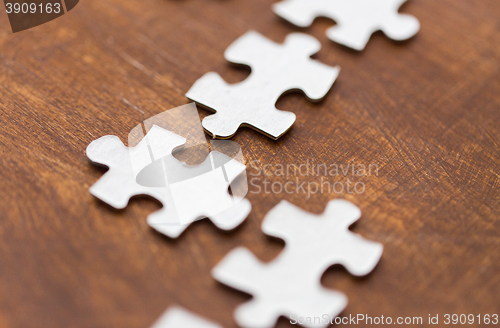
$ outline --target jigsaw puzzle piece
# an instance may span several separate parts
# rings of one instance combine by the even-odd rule
[[[176,306],[168,309],[150,328],[222,328],[222,326],[207,320],[184,309]]]
[[[252,72],[244,82],[229,85],[216,73],[207,73],[195,83],[186,95],[190,99],[216,112],[203,120],[203,128],[213,136],[219,138],[229,138],[233,136],[240,126],[249,126],[276,140],[290,129],[296,118],[294,113],[281,111],[276,108],[276,102],[286,92],[299,90],[303,91],[310,101],[318,101],[323,99],[335,81],[339,73],[339,67],[331,67],[309,58],[321,48],[320,43],[312,37],[304,34],[295,33],[288,36],[283,44],[277,44],[251,30],[234,42],[225,52],[226,59],[231,62],[251,66]]]
[[[150,155],[147,138],[143,138],[137,146],[133,147],[126,147],[117,136],[105,136],[92,142],[87,148],[86,152],[89,159],[95,164],[110,168],[90,189],[90,193],[96,197],[117,209],[122,209],[126,207],[130,199],[134,196],[145,194],[151,195],[150,189],[140,185],[136,181],[136,175],[144,168],[155,160]],[[152,129],[150,136],[163,141],[162,145],[158,145],[158,149],[161,153],[171,151],[185,143],[185,139],[160,128],[156,127]]]
[[[232,85],[228,84],[216,73],[208,73],[196,82],[186,95],[189,99],[193,100],[205,107],[216,111],[215,114],[205,117],[202,122],[204,129],[215,138],[227,139],[233,137],[241,126],[248,126],[257,130],[275,139],[277,139],[287,131],[288,131],[295,121],[295,114],[288,112],[278,110],[274,105],[278,98],[275,94],[259,93],[263,91],[252,80],[244,81],[238,84]]]
[[[320,261],[316,260],[311,264],[311,268],[315,268],[319,279],[324,271],[334,263],[343,265],[354,276],[363,276],[371,272],[378,263],[383,252],[383,246],[378,243],[366,240],[360,236],[349,231],[349,227],[360,218],[361,212],[358,207],[347,201],[338,199],[329,202],[323,214],[315,215],[307,212],[286,201],[281,202],[267,214],[262,226],[263,232],[271,236],[282,239],[286,242],[287,247],[286,251],[290,253],[299,252],[298,247],[304,252],[314,253],[318,245],[307,242],[316,238],[323,241],[321,247],[325,250],[336,250],[322,257]]]
[[[117,209],[122,209],[126,207],[131,196],[141,193],[143,188],[135,183],[129,148],[124,145],[118,137],[114,136],[105,136],[92,142],[87,148],[86,153],[88,158],[95,164],[110,168],[90,189],[90,193],[99,199]],[[136,146],[136,153],[142,152],[144,156],[140,157],[145,159],[143,165],[147,166],[149,155],[146,142]],[[121,181],[121,188],[116,190],[114,184],[117,181]]]
[[[148,222],[151,227],[172,238],[176,238],[194,221],[208,216],[218,228],[225,230],[233,229],[247,217],[251,209],[250,202],[244,198],[248,190],[246,179],[236,179],[239,175],[243,178],[247,166],[219,152],[213,151],[198,165],[191,165],[178,161],[173,155],[174,150],[185,144],[186,139],[155,124],[171,126],[171,122],[188,117],[188,122],[184,122],[176,129],[191,137],[195,137],[196,144],[191,143],[199,152],[192,152],[185,157],[190,160],[199,158],[199,153],[203,154],[208,147],[202,130],[198,130],[189,121],[198,120],[199,125],[199,118],[195,105],[191,104],[146,120],[144,124],[148,132],[144,137],[143,125],[136,126],[129,135],[129,144],[137,146],[126,147],[116,136],[106,136],[92,142],[87,148],[87,156],[95,164],[110,168],[90,189],[92,195],[118,209],[125,208],[133,196],[146,195],[156,199],[162,204],[162,208],[148,216]],[[213,142],[213,146],[243,161],[241,149],[237,143],[221,142]],[[237,190],[231,196],[227,190],[230,186]],[[205,144],[200,142],[200,132]]]
[[[110,168],[90,189],[92,195],[118,209],[125,208],[132,196],[147,195],[159,200],[164,207],[148,216],[148,222],[151,227],[172,238],[176,238],[194,221],[208,216],[216,226],[224,230],[234,229],[247,217],[251,209],[250,202],[242,197],[228,194],[228,189],[235,179],[247,169],[245,165],[219,152],[211,152],[202,164],[194,166],[179,162],[171,155],[174,150],[185,143],[186,139],[154,125],[145,137],[134,147],[126,147],[116,136],[105,136],[91,143],[87,149],[87,156],[93,163]]]
[[[301,264],[290,266],[290,261],[279,258],[268,264],[262,263],[248,250],[244,248],[238,248],[230,252],[213,270],[212,274],[216,280],[241,291],[252,294],[254,298],[238,307],[235,312],[235,319],[240,327],[251,328],[263,328],[274,327],[279,317],[283,315],[291,316],[296,315],[302,317],[322,317],[325,313],[335,317],[343,310],[347,303],[347,298],[341,293],[324,289],[318,282],[296,275],[296,270],[300,270]],[[313,325],[310,327],[325,327],[321,325]]]
[[[281,315],[305,317],[321,317],[326,314],[332,317],[337,316],[346,306],[347,298],[341,293],[323,288],[320,283],[322,274],[333,264],[342,264],[354,275],[368,274],[379,261],[383,248],[380,244],[365,240],[349,231],[349,226],[359,218],[361,213],[357,207],[346,201],[336,200],[330,202],[322,215],[315,215],[304,211],[287,202],[283,201],[267,214],[262,226],[265,233],[285,240],[285,249],[270,263],[261,263],[251,252],[244,248],[238,248],[229,253],[211,272],[215,279],[236,289],[253,295],[254,299],[238,307],[234,314],[239,325],[243,327],[273,327]],[[327,327],[329,322],[304,322],[305,327]]]
[[[419,22],[414,16],[398,13],[400,6],[408,0],[285,0],[273,6],[276,14],[295,25],[302,27],[307,27],[311,25],[316,17],[326,17],[336,21],[337,25],[327,30],[327,36],[333,41],[359,51],[363,50],[374,32],[381,30],[390,38],[397,41],[407,40],[415,35],[421,27]]]

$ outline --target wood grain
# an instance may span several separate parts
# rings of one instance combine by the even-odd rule
[[[265,214],[283,198],[311,212],[320,213],[331,198],[343,197],[359,206],[364,214],[353,230],[386,246],[380,266],[367,279],[354,279],[343,269],[333,268],[323,276],[323,285],[346,293],[350,301],[344,315],[362,313],[372,316],[413,316],[500,313],[500,77],[500,3],[496,0],[412,0],[401,9],[418,17],[422,25],[420,33],[409,42],[395,43],[378,33],[361,54],[329,42],[323,32],[334,23],[322,18],[306,31],[322,42],[323,48],[315,58],[329,65],[341,65],[342,71],[336,84],[323,102],[311,105],[300,93],[283,96],[277,107],[296,113],[297,121],[291,131],[276,143],[250,129],[242,129],[233,140],[241,144],[247,163],[257,160],[264,164],[304,164],[308,159],[327,164],[378,164],[379,174],[368,177],[337,176],[328,178],[330,182],[362,181],[366,186],[364,194],[326,193],[313,195],[249,193],[254,208],[246,223],[231,234],[222,233],[208,222],[199,221],[173,242],[148,228],[145,218],[160,205],[144,197],[133,200],[126,210],[116,211],[93,198],[87,190],[105,171],[89,164],[84,149],[93,140],[110,133],[125,140],[130,130],[145,119],[188,102],[184,95],[197,78],[210,71],[219,72],[229,83],[243,80],[249,72],[229,66],[222,56],[226,47],[251,28],[280,43],[295,28],[271,13],[272,0],[85,0],[63,17],[36,28],[12,35],[6,14],[0,14],[0,327],[149,327],[169,305],[178,304],[229,327],[235,327],[231,311],[250,296],[226,288],[212,279],[209,272],[234,246],[246,246],[263,260],[272,260],[284,245],[263,235],[259,226]],[[321,177],[299,177],[300,182],[319,182]],[[270,182],[285,182],[287,178],[270,176]],[[278,327],[292,327],[282,318]]]

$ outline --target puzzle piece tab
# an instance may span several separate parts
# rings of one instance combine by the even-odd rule
[[[280,316],[321,317],[326,314],[333,318],[340,314],[347,304],[347,297],[341,293],[325,289],[320,282],[322,274],[332,265],[341,264],[353,275],[362,276],[371,272],[377,264],[382,254],[383,248],[381,244],[369,241],[349,231],[349,226],[359,219],[361,212],[357,207],[344,200],[333,200],[328,205],[324,213],[318,216],[304,211],[287,202],[283,201],[268,213],[262,225],[263,231],[268,235],[282,239],[287,243],[281,254],[270,263],[262,263],[246,248],[238,248],[229,253],[212,271],[214,278],[222,283],[255,296],[252,300],[238,307],[235,313],[235,319],[240,326],[247,328],[273,327]],[[316,323],[304,325],[307,327],[327,327],[329,323]]]
[[[172,307],[167,310],[150,328],[222,328],[222,326],[209,321],[206,319],[192,313],[180,307]]]
[[[178,162],[172,155],[173,150],[185,143],[185,139],[154,125],[136,147],[126,147],[116,136],[105,136],[91,143],[87,149],[87,156],[93,163],[108,167],[108,172],[90,188],[91,194],[117,209],[124,209],[133,196],[148,195],[163,203],[163,208],[148,216],[148,224],[158,231],[172,238],[178,237],[191,223],[200,218],[209,217],[216,226],[224,230],[231,230],[240,224],[247,216],[252,208],[249,201],[241,197],[229,194],[228,189],[237,176],[246,170],[245,165],[223,154],[213,151],[201,165],[191,166]]]
[[[381,30],[390,38],[397,41],[407,40],[415,35],[421,27],[419,21],[413,16],[398,13],[399,7],[408,0],[285,0],[274,5],[274,10],[276,14],[295,25],[301,27],[309,27],[317,17],[326,17],[336,21],[337,25],[327,30],[327,36],[333,41],[359,51],[363,50],[374,32]]]
[[[277,44],[273,42],[254,31],[250,31],[233,43],[225,52],[225,58],[233,63],[251,66],[252,74],[244,81],[240,83],[229,85],[216,73],[209,73],[197,80],[185,96],[217,113],[206,117],[202,123],[205,130],[215,137],[224,139],[232,137],[242,125],[251,127],[276,140],[290,129],[296,119],[295,114],[277,109],[275,105],[279,98],[286,92],[296,90],[302,90],[311,101],[320,101],[331,88],[339,73],[339,67],[331,67],[309,58],[320,50],[321,44],[314,38],[305,34],[295,33],[289,35],[283,44]]]

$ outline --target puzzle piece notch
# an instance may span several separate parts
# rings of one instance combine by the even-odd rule
[[[206,140],[206,136],[200,121],[198,110],[195,103],[190,103],[160,113],[143,121],[143,125],[146,133],[155,125],[180,136],[186,138],[186,144],[180,149],[174,149],[174,156],[180,161],[184,161],[191,165],[196,165],[201,163],[208,155],[210,151]],[[141,136],[143,136],[142,127],[140,127]],[[128,145],[135,145],[130,140]]]
[[[341,293],[323,288],[319,282],[324,271],[334,264],[344,265],[349,272],[357,276],[363,276],[372,271],[380,259],[383,249],[382,245],[364,239],[348,230],[349,226],[360,217],[359,209],[347,201],[335,200],[330,202],[323,214],[319,216],[308,213],[287,202],[283,201],[267,214],[262,226],[265,233],[285,240],[285,249],[270,263],[262,263],[247,249],[239,248],[232,251],[214,268],[212,273],[215,279],[236,289],[253,295],[254,299],[238,307],[235,312],[235,318],[239,326],[257,328],[274,326],[280,315],[306,317],[322,317],[325,313],[335,318],[347,305],[347,297]],[[325,324],[312,324],[305,327],[325,327]]]
[[[277,44],[254,31],[250,31],[234,42],[225,52],[226,59],[232,63],[250,66],[252,72],[248,78],[242,82],[235,84],[228,84],[216,73],[207,73],[194,84],[186,95],[190,99],[216,112],[203,120],[203,126],[207,132],[215,137],[224,139],[232,137],[237,131],[240,126],[249,126],[276,140],[289,130],[295,121],[295,114],[277,109],[275,104],[283,94],[289,91],[302,90],[310,101],[319,101],[325,97],[335,81],[340,71],[338,67],[331,67],[310,58],[321,48],[320,43],[312,37],[301,33],[295,33],[288,35],[283,44]]]
[[[398,13],[399,7],[408,0],[289,0],[285,0],[273,6],[276,14],[293,24],[300,27],[309,27],[317,17],[326,17],[336,21],[337,25],[327,30],[327,36],[333,41],[359,51],[363,50],[374,32],[380,30],[390,38],[397,41],[407,40],[415,35],[420,29],[420,22],[414,16]]]
[[[200,175],[199,166],[193,167],[182,163],[176,162],[172,155],[172,151],[184,143],[185,139],[154,125],[145,137],[134,147],[126,147],[116,136],[105,136],[91,143],[87,149],[87,155],[94,164],[110,167],[107,173],[89,189],[91,194],[115,208],[124,209],[132,196],[145,195],[151,196],[161,202],[163,206],[160,210],[149,215],[148,220],[149,225],[156,230],[172,238],[176,238],[194,221],[208,216],[218,228],[225,230],[231,230],[240,224],[248,215],[251,209],[249,201],[241,197],[229,195],[228,188],[234,179],[247,169],[244,165],[218,152],[211,152],[202,166],[211,168],[208,173]],[[137,181],[137,177],[143,169],[154,163],[155,159],[162,159],[163,175],[151,177],[164,179],[164,183],[160,183],[158,187],[150,187],[142,185]],[[172,180],[183,171],[193,171],[181,182]],[[169,164],[176,163],[174,167],[165,168],[165,163]],[[215,162],[219,163],[216,168],[211,165]]]
[[[223,328],[220,325],[210,321],[195,314],[180,307],[176,306],[168,309],[150,328]]]

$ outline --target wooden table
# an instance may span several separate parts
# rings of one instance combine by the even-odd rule
[[[277,142],[249,129],[242,129],[233,140],[241,144],[247,164],[259,160],[262,165],[317,163],[378,165],[378,174],[361,177],[350,174],[326,178],[331,182],[363,182],[365,193],[318,193],[307,199],[306,193],[267,193],[248,193],[254,209],[244,224],[232,233],[222,233],[206,220],[193,224],[177,241],[166,238],[147,227],[146,216],[161,206],[147,198],[134,199],[125,210],[115,211],[89,194],[88,189],[105,171],[90,164],[84,152],[88,143],[108,133],[124,139],[135,125],[165,110],[188,103],[184,94],[205,72],[218,71],[229,83],[244,80],[249,72],[229,66],[222,55],[226,47],[251,28],[278,42],[297,29],[272,13],[270,0],[213,0],[83,0],[70,13],[42,26],[12,35],[5,13],[0,15],[0,164],[0,327],[148,327],[170,306],[176,304],[233,328],[232,310],[250,297],[219,284],[209,275],[212,268],[235,246],[245,246],[266,262],[276,257],[284,243],[265,236],[259,228],[265,214],[283,198],[311,212],[321,213],[329,200],[342,197],[359,206],[364,215],[352,230],[385,245],[384,256],[375,271],[365,279],[352,278],[343,268],[332,267],[323,277],[322,285],[346,293],[350,302],[343,315],[406,317],[453,314],[500,314],[500,67],[500,3],[496,0],[412,0],[401,9],[416,16],[423,25],[418,35],[406,43],[395,43],[377,33],[361,54],[328,41],[324,31],[334,23],[323,18],[304,31],[316,37],[324,45],[316,59],[343,68],[337,83],[322,103],[312,105],[300,93],[283,96],[277,107],[297,114],[297,121],[292,130]],[[298,177],[301,182],[320,182],[320,177]],[[286,177],[270,176],[269,182],[287,182]],[[282,317],[278,327],[292,327]],[[200,108],[201,117],[210,113]]]

